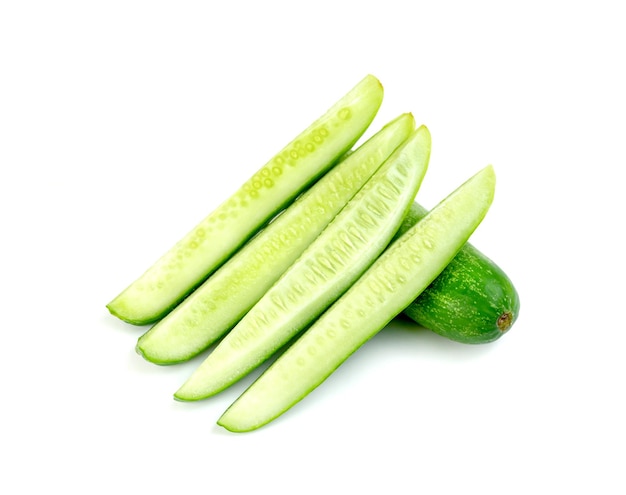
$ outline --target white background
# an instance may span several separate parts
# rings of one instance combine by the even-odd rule
[[[626,430],[623,243],[626,89],[624,17],[617,1],[429,2],[370,1],[260,2],[67,1],[35,2],[25,0],[0,2],[0,182],[2,315],[0,448],[3,454],[0,493],[466,493],[625,493]],[[378,76],[386,90],[385,102],[366,136],[399,114],[410,110],[434,137],[430,168],[417,199],[429,208],[478,169],[492,162],[499,178],[494,205],[471,241],[507,271],[521,295],[522,312],[511,332],[497,342],[483,346],[461,345],[405,324],[393,323],[357,352],[329,380],[281,418],[254,433],[236,435],[217,427],[216,419],[252,378],[212,399],[192,404],[174,402],[172,394],[200,361],[163,369],[145,362],[134,351],[135,340],[146,329],[129,326],[108,315],[105,304],[368,72]]]

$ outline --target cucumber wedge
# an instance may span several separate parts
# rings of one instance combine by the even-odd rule
[[[388,124],[350,155],[328,172],[237,252],[182,302],[138,340],[137,350],[145,359],[158,364],[172,364],[190,359],[204,350],[231,329],[313,241],[391,154],[414,131],[415,123],[412,114],[404,114]]]
[[[234,432],[248,431],[261,427],[285,412],[319,385],[354,352],[404,309],[445,267],[463,245],[484,217],[492,202],[495,188],[495,173],[490,165],[482,170],[445,199],[424,218],[390,246],[343,296],[338,300],[231,405],[218,421],[220,425]]]
[[[129,323],[140,325],[154,322],[163,317],[281,209],[338,160],[357,141],[373,120],[382,102],[383,92],[381,84],[374,76],[368,75],[324,114],[290,143],[255,174],[233,195],[202,221],[142,275],[106,306],[112,314]]]
[[[430,135],[426,127],[421,126],[392,155],[310,246],[217,346],[200,366],[175,394],[178,400],[199,400],[215,394],[241,378],[262,363],[301,331],[338,298],[371,264],[385,249],[395,234],[403,218],[414,199],[427,169],[431,146]]]
[[[508,332],[518,318],[520,307],[520,298],[510,278],[498,265],[468,242],[463,247],[438,277],[402,313],[426,328],[453,341],[469,344],[483,344],[493,342]],[[410,228],[427,214],[427,210],[415,202],[403,221],[397,235],[400,235]]]

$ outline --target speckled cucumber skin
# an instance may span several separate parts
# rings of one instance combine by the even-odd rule
[[[368,75],[324,114],[301,133],[242,185],[239,190],[204,219],[146,271],[106,306],[112,314],[129,323],[143,325],[157,321],[164,316],[192,291],[270,219],[309,185],[331,167],[362,135],[375,117],[382,102],[383,88],[374,76]]]
[[[422,326],[454,341],[469,344],[483,344],[495,341],[507,332],[518,318],[520,307],[519,296],[511,280],[503,270],[490,259],[468,242],[444,270],[419,297],[404,310],[404,314]],[[426,215],[427,210],[415,202],[399,228],[398,237]]]

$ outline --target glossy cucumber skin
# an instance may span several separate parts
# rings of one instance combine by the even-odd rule
[[[501,268],[471,244],[467,242],[452,261],[424,292],[403,311],[405,315],[427,329],[454,341],[469,344],[485,344],[497,340],[509,330],[517,319],[520,308],[520,298],[511,280]],[[424,217],[428,211],[415,202],[406,217],[398,233],[399,236]]]
[[[143,325],[157,321],[170,312],[174,307],[197,287],[278,212],[331,167],[361,136],[372,122],[382,102],[383,88],[374,76],[368,75],[254,174],[228,199],[221,204],[107,305],[111,314],[131,324]]]

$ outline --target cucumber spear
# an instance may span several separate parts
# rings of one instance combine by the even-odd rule
[[[381,84],[374,76],[368,75],[249,179],[239,190],[203,220],[143,274],[106,306],[112,314],[129,323],[140,325],[151,323],[163,317],[200,284],[281,209],[328,169],[347,151],[352,147],[372,122],[382,102],[383,92]]]

